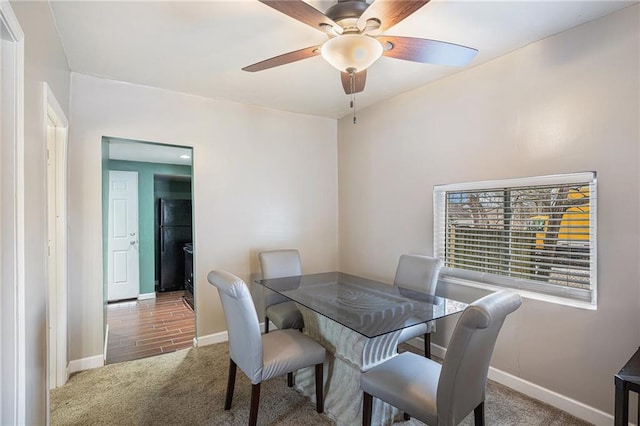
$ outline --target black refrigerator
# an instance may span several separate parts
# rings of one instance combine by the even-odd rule
[[[160,199],[158,212],[159,268],[158,291],[162,292],[184,289],[185,259],[183,248],[186,244],[192,242],[192,207],[191,200]]]

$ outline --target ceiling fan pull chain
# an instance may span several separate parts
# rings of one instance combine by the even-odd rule
[[[352,94],[353,98],[352,102],[353,108],[353,124],[356,124],[356,113],[355,98],[355,94]]]
[[[350,106],[353,110],[353,124],[356,124],[356,116],[355,95],[355,70],[351,69],[350,69],[349,73],[351,97]]]

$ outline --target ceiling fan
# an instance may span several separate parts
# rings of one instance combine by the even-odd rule
[[[244,71],[255,72],[287,64],[319,55],[341,72],[341,80],[345,93],[353,95],[364,90],[366,79],[366,69],[382,56],[416,62],[446,65],[461,66],[467,65],[476,55],[477,49],[440,41],[419,38],[385,35],[381,34],[403,20],[425,5],[430,0],[339,0],[324,13],[302,0],[258,0],[288,16],[325,33],[330,38],[321,45],[313,46],[280,55],[242,68]]]

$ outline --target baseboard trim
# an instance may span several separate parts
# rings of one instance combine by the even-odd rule
[[[225,331],[221,332],[212,334],[199,337],[194,337],[193,342],[193,347],[199,347],[228,341],[228,333]],[[270,331],[278,328],[270,321]],[[260,323],[260,329],[263,334],[264,331],[264,323]]]
[[[70,374],[81,371],[97,368],[104,366],[104,357],[105,356],[101,355],[94,356],[70,361],[68,368]]]
[[[490,367],[488,374],[488,378],[523,394],[552,406],[597,426],[610,426],[614,420],[613,415],[602,411],[578,401],[498,369]],[[432,355],[440,358],[444,358],[447,349],[432,343],[431,348]],[[419,349],[424,349],[423,338],[417,338],[406,343]]]
[[[610,426],[614,421],[614,417],[609,414],[551,390],[542,387],[536,384],[520,378],[509,373],[490,367],[488,377],[492,380],[526,395],[530,397],[551,405],[576,417],[598,426]]]
[[[138,300],[155,299],[156,297],[156,293],[154,292],[150,293],[146,293],[140,294],[138,296]]]
[[[103,355],[85,358],[78,360],[73,360],[69,362],[68,370],[70,374],[80,371],[101,367],[105,364],[107,353],[108,331],[108,323],[105,335],[104,351]],[[228,341],[228,333],[226,331],[198,337],[194,337],[193,342],[193,347],[199,347]],[[274,324],[270,322],[270,330],[277,329]],[[261,332],[264,332],[264,323],[260,323]]]
[[[209,345],[228,341],[228,335],[226,331],[221,332],[199,337],[194,337],[193,342],[194,347],[200,347]]]

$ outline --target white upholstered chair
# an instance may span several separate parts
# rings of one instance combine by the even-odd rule
[[[208,281],[217,288],[222,304],[228,330],[230,365],[224,410],[230,410],[232,402],[237,365],[246,374],[252,384],[251,403],[249,425],[255,425],[257,421],[260,391],[260,385],[263,381],[307,367],[315,366],[316,398],[316,412],[323,413],[323,364],[326,352],[324,347],[309,337],[294,329],[278,330],[268,334],[261,335],[257,313],[247,285],[241,278],[224,271],[211,271],[208,275]]]
[[[437,258],[428,256],[403,254],[400,257],[394,280],[394,285],[401,288],[405,288],[419,292],[435,295],[439,273],[442,265],[441,261]],[[430,358],[430,333],[435,332],[435,321],[426,323],[422,323],[403,329],[399,337],[398,343],[402,343],[419,336],[423,336],[424,340],[424,345],[425,357]]]
[[[294,302],[281,295],[269,290],[265,290],[265,320],[264,325],[265,333],[269,333],[269,321],[273,322],[278,329],[303,329],[304,325],[302,316]],[[263,279],[269,279],[301,275],[302,271],[300,256],[298,250],[292,249],[285,249],[281,250],[273,250],[260,252],[258,256],[261,268]]]
[[[516,310],[521,304],[521,298],[516,291],[504,290],[484,297],[470,304],[461,315],[454,330],[442,365],[436,362],[410,352],[404,352],[362,374],[360,384],[364,393],[363,404],[363,425],[367,426],[371,423],[372,397],[378,398],[402,410],[406,414],[432,426],[451,426],[459,424],[470,412],[474,411],[476,425],[484,425],[484,405],[486,384],[489,365],[497,337],[507,315]]]

